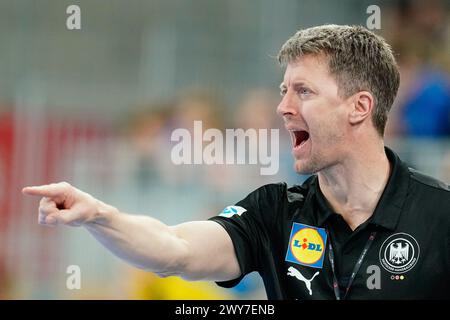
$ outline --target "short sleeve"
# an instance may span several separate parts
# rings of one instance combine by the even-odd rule
[[[232,240],[239,265],[242,273],[240,277],[233,280],[222,282],[216,282],[220,286],[230,288],[238,284],[244,276],[251,272],[255,271],[259,272],[262,266],[263,256],[270,254],[270,232],[274,229],[274,225],[280,203],[281,196],[286,189],[286,184],[280,183],[278,184],[269,184],[261,187],[251,193],[245,198],[234,205],[226,207],[222,213],[209,219],[218,223],[226,230]]]

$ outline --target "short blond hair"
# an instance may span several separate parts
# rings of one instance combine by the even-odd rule
[[[387,119],[387,115],[392,105],[398,90],[400,79],[399,70],[390,45],[381,37],[361,26],[331,25],[324,25],[297,31],[281,48],[277,57],[280,64],[285,65],[305,55],[324,55],[328,60],[330,74],[335,77],[339,90],[339,95],[345,98],[360,91],[370,91],[374,97],[375,103],[372,119],[375,127],[379,134],[383,137]]]

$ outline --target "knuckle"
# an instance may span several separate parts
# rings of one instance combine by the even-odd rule
[[[63,181],[59,184],[61,185],[66,188],[67,188],[71,187],[70,183],[67,182],[67,181]]]
[[[39,205],[43,207],[44,206],[49,205],[51,203],[51,199],[47,197],[42,197],[39,203]]]
[[[40,206],[38,211],[40,215],[48,215],[48,212],[45,206]]]
[[[44,215],[48,215],[49,214],[53,211],[54,211],[55,208],[48,204],[44,204],[39,207],[39,213]]]

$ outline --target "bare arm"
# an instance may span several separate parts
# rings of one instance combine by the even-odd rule
[[[208,280],[223,281],[237,278],[241,273],[232,242],[227,232],[217,223],[210,221],[196,221],[184,223],[174,226],[168,226],[153,218],[122,213],[117,209],[66,183],[60,183],[34,187],[27,187],[23,189],[23,193],[28,195],[41,196],[38,219],[40,224],[51,226],[63,225],[78,226],[83,226],[101,243],[118,257],[137,267],[154,272],[161,276],[178,275],[189,280]]]

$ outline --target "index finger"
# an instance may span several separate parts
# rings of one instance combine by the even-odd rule
[[[66,190],[67,186],[63,183],[56,183],[58,184],[53,184],[37,186],[31,186],[25,187],[22,189],[22,193],[26,195],[38,196],[47,197],[57,197],[63,195]]]

